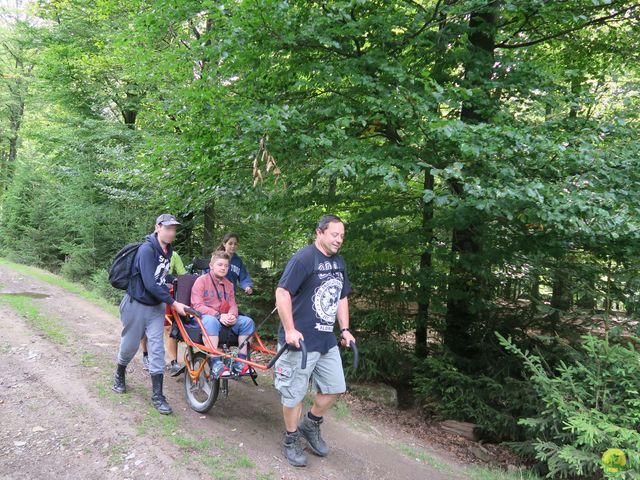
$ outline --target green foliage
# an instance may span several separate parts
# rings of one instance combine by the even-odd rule
[[[628,186],[637,182],[637,101],[634,71],[625,53],[633,44],[623,1],[613,6],[574,0],[565,6],[504,2],[490,11],[496,15],[495,48],[485,59],[469,41],[473,28],[468,17],[484,7],[479,2],[278,2],[223,2],[215,7],[183,1],[78,2],[46,1],[32,12],[46,21],[7,26],[5,36],[29,60],[28,95],[7,83],[3,92],[25,99],[18,171],[3,200],[2,244],[15,257],[61,271],[70,278],[87,280],[126,241],[140,237],[159,210],[171,210],[186,221],[176,245],[187,257],[204,254],[227,229],[241,232],[243,254],[255,271],[268,263],[258,293],[270,292],[287,256],[307,240],[314,221],[323,211],[333,210],[349,221],[345,253],[356,290],[370,310],[361,309],[364,329],[403,333],[415,327],[415,302],[430,298],[426,319],[441,332],[448,303],[463,298],[472,314],[468,331],[487,330],[478,318],[499,308],[506,271],[527,271],[526,283],[553,286],[560,261],[571,271],[588,263],[596,267],[571,279],[567,288],[576,293],[588,290],[600,303],[605,295],[601,280],[609,258],[618,274],[608,295],[633,307],[636,248],[638,195]],[[452,254],[452,232],[471,228],[482,254],[478,256]],[[589,22],[605,12],[621,24],[614,34],[605,21]],[[23,172],[36,173],[47,179],[37,190]],[[469,290],[461,279],[467,275],[482,286]],[[259,298],[259,311],[267,308],[268,298]],[[16,219],[34,216],[22,227]],[[477,76],[469,68],[493,73]],[[472,108],[477,120],[462,114]]]
[[[392,339],[386,336],[371,335],[363,337],[358,341],[359,361],[358,369],[354,371],[352,367],[352,354],[350,350],[346,350],[343,354],[343,360],[346,376],[352,380],[368,382],[373,381],[381,381],[393,385],[406,385],[411,377],[415,360],[410,349],[402,346]]]
[[[90,277],[88,284],[91,289],[101,297],[114,304],[115,305],[119,304],[123,297],[122,291],[114,288],[108,281],[108,271],[104,268],[96,270]]]
[[[640,355],[633,343],[619,343],[587,334],[578,350],[571,352],[572,359],[560,363],[553,369],[548,368],[543,358],[521,349],[510,340],[500,336],[500,342],[507,351],[519,357],[525,365],[531,387],[535,393],[536,414],[518,421],[526,430],[527,441],[516,445],[520,451],[540,461],[548,471],[547,478],[602,478],[601,456],[608,448],[619,448],[627,454],[627,469],[614,475],[610,473],[610,478],[637,478],[640,473],[640,434],[638,430],[640,419],[638,393],[640,389]]]
[[[361,370],[347,373],[354,378],[409,384],[413,365],[417,365],[414,388],[431,413],[479,422],[494,438],[511,438],[522,433],[514,420],[532,409],[519,369],[507,360],[505,370],[495,367],[505,358],[494,343],[494,330],[524,342],[532,333],[563,336],[562,341],[536,344],[552,367],[572,356],[559,350],[565,339],[572,345],[578,328],[609,328],[616,314],[638,315],[640,236],[639,109],[637,5],[630,1],[381,1],[339,0],[323,2],[266,0],[205,2],[150,0],[120,2],[51,0],[33,5],[34,20],[3,22],[0,34],[0,249],[10,258],[51,269],[90,286],[114,302],[118,296],[105,282],[104,272],[116,250],[150,231],[156,214],[168,210],[184,221],[174,245],[185,261],[207,255],[226,231],[236,231],[241,237],[240,252],[256,282],[255,296],[240,296],[241,308],[259,320],[273,308],[273,290],[289,256],[312,238],[315,219],[331,210],[348,222],[344,253],[353,289],[351,321],[362,349]]]
[[[416,368],[413,380],[414,389],[418,400],[427,413],[441,420],[450,419],[473,422],[479,426],[479,432],[482,437],[496,440],[513,439],[522,435],[522,430],[518,426],[518,419],[524,412],[533,413],[534,405],[531,401],[531,389],[527,383],[504,374],[492,377],[488,375],[471,375],[460,370],[449,353],[427,357]]]

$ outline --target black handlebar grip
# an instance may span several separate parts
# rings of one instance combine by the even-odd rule
[[[185,308],[185,313],[193,315],[199,318],[202,318],[202,314],[198,311],[192,308]]]
[[[353,369],[357,371],[359,360],[359,354],[358,349],[356,345],[356,342],[352,341],[351,340],[350,345],[349,345],[353,353]]]
[[[307,365],[307,351],[306,346],[303,340],[299,341],[300,348],[302,352],[301,367],[302,370],[306,369]]]
[[[289,345],[285,343],[280,349],[267,365],[267,368],[272,368],[276,362],[284,352],[288,349]]]
[[[267,365],[267,368],[272,368],[283,353],[289,348],[289,344],[284,344],[276,354],[269,362]],[[301,368],[306,370],[307,362],[307,351],[306,346],[303,340],[300,340],[299,345],[300,343],[300,350],[302,351]]]

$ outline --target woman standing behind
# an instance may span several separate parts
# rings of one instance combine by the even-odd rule
[[[226,277],[233,285],[237,289],[238,284],[243,291],[250,295],[253,293],[253,282],[247,271],[246,267],[243,262],[240,256],[236,253],[239,241],[238,235],[230,232],[224,235],[222,241],[217,250],[226,252],[230,258],[230,266]]]

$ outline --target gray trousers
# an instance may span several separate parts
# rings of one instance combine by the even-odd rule
[[[123,327],[117,361],[120,365],[128,365],[138,351],[142,337],[146,334],[149,360],[149,371],[150,375],[163,374],[165,366],[164,335],[164,327],[165,303],[153,306],[149,306],[132,299],[126,294],[120,304],[120,317]]]

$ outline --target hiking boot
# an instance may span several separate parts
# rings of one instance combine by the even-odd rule
[[[155,375],[151,375],[152,383],[152,395],[151,400],[153,405],[158,411],[160,413],[164,415],[171,414],[172,410],[163,394],[163,374],[157,374]]]
[[[142,367],[144,371],[149,371],[149,360],[148,355],[143,355],[142,360]]]
[[[179,363],[175,360],[173,360],[167,368],[168,368],[169,372],[172,377],[178,376],[183,371],[184,367],[185,366]]]
[[[320,435],[320,425],[323,420],[321,419],[317,421],[309,418],[308,415],[304,415],[298,426],[298,430],[302,436],[306,439],[313,453],[324,458],[329,453],[329,449],[327,445]]]
[[[300,442],[300,432],[298,431],[292,433],[285,432],[282,447],[282,452],[292,466],[299,467],[304,467],[307,463],[307,459]]]
[[[252,373],[252,371],[251,367],[247,364],[236,360],[232,364],[231,368],[231,372],[236,375],[247,375],[251,373]]]
[[[218,379],[223,376],[229,376],[229,370],[227,366],[223,362],[218,359],[212,359],[210,364],[211,374],[214,379]]]
[[[118,364],[116,372],[114,378],[114,382],[112,388],[113,391],[119,394],[122,394],[126,392],[125,377],[126,370],[126,366]]]

